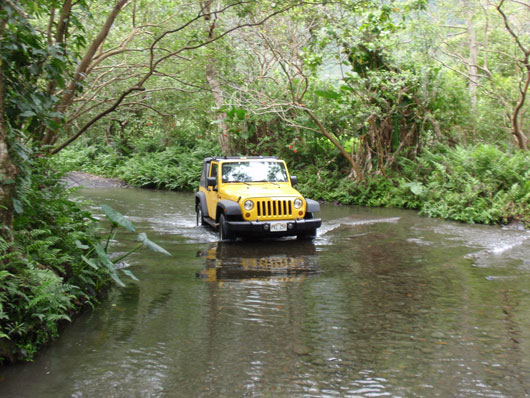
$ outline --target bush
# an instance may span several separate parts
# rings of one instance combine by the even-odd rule
[[[530,173],[530,154],[520,151],[510,154],[490,145],[481,145],[467,149],[460,146],[452,150],[443,149],[437,153],[427,152],[418,159],[418,163],[404,168],[410,179],[415,175],[419,176],[421,185],[415,195],[422,199],[421,213],[433,217],[447,218],[459,221],[489,224],[506,223],[514,219],[520,219],[526,223],[530,223]]]
[[[321,164],[299,168],[294,164],[292,168],[299,170],[299,189],[306,195],[313,198],[341,203],[368,206],[381,206],[417,209],[424,215],[470,223],[496,224],[519,220],[530,226],[530,154],[524,152],[506,153],[491,145],[480,145],[472,148],[457,147],[453,149],[445,147],[439,147],[432,151],[426,151],[414,161],[405,158],[400,159],[400,170],[391,172],[386,176],[372,176],[358,184],[337,170],[330,170]]]
[[[0,361],[30,360],[40,346],[57,335],[61,322],[69,321],[72,314],[94,305],[98,295],[111,279],[108,270],[101,268],[95,269],[83,261],[80,247],[97,239],[95,233],[95,221],[88,212],[81,209],[78,204],[68,199],[68,191],[59,183],[59,176],[49,171],[49,164],[35,165],[31,176],[26,176],[26,182],[22,184],[18,196],[18,211],[14,223],[14,238],[13,242],[0,239]]]
[[[191,142],[187,141],[174,144],[168,147],[156,146],[157,152],[149,142],[158,142],[158,137],[143,137],[135,143],[139,145],[136,150],[127,155],[120,155],[111,146],[99,147],[79,145],[63,150],[55,160],[55,164],[64,171],[82,171],[103,176],[120,178],[131,185],[140,187],[187,191],[197,188],[202,166],[202,160],[206,157],[218,154],[220,151],[217,145],[203,141]]]

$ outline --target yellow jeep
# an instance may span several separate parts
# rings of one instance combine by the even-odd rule
[[[321,211],[319,203],[313,200],[304,198],[293,186],[297,180],[295,176],[290,176],[285,162],[274,157],[211,157],[204,159],[199,188],[195,195],[197,225],[208,224],[218,230],[220,240],[231,240],[239,236],[296,236],[300,238],[315,238],[316,229],[321,226],[321,219],[314,217],[314,213]]]

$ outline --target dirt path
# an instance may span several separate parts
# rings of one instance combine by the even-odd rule
[[[65,179],[66,185],[68,188],[81,186],[87,188],[102,188],[123,187],[121,188],[130,187],[126,183],[121,180],[113,178],[108,178],[94,175],[82,172],[71,172],[66,175]]]

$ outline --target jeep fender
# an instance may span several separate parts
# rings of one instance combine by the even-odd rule
[[[216,219],[220,214],[221,212],[225,214],[227,216],[241,216],[242,214],[240,205],[236,202],[231,200],[222,200],[218,202],[217,207],[217,212]]]
[[[319,202],[316,201],[311,199],[306,199],[306,212],[312,212],[310,213],[320,212],[320,206]]]
[[[204,193],[205,192],[196,192],[195,195],[195,202],[197,206],[197,204],[202,207],[201,208],[203,215],[208,216],[209,216],[207,206],[206,197]]]

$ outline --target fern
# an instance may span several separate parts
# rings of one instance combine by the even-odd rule
[[[81,261],[81,253],[76,241],[81,245],[97,239],[94,221],[87,211],[81,210],[79,206],[67,198],[67,192],[58,181],[58,174],[49,172],[49,166],[35,166],[31,180],[19,192],[25,205],[23,213],[14,219],[14,242],[7,242],[0,237],[0,264],[4,265],[0,270],[0,336],[3,340],[3,352],[11,358],[30,359],[40,345],[44,343],[57,333],[59,322],[69,321],[71,313],[85,306],[90,307],[96,300],[95,294],[107,284],[109,279],[108,272],[102,269],[93,270]]]

